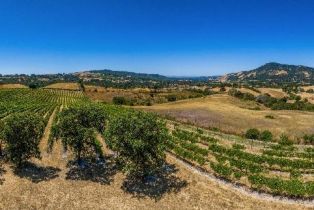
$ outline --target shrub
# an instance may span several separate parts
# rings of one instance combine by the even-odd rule
[[[245,134],[245,137],[249,139],[255,139],[255,140],[259,139],[260,135],[260,134],[259,130],[255,128],[250,128],[252,129],[248,129]]]
[[[169,102],[173,102],[177,100],[177,97],[174,95],[170,95],[166,96],[166,97]]]
[[[234,144],[231,146],[235,149],[239,149],[240,150],[245,149],[245,145],[239,144]]]
[[[5,122],[3,132],[3,137],[6,143],[9,160],[11,161],[19,167],[26,161],[32,157],[40,158],[39,144],[44,131],[45,126],[42,118],[38,115],[30,113],[16,113],[18,114],[13,114],[6,119]]]
[[[132,176],[143,177],[150,175],[158,171],[165,161],[165,153],[166,143],[169,137],[165,122],[158,119],[156,115],[139,111],[129,110],[112,117],[109,122],[108,127],[105,133],[107,146],[118,154],[118,159],[122,166],[125,172]]]
[[[309,89],[305,92],[310,93],[314,93],[314,89]]]
[[[272,141],[273,136],[271,132],[267,130],[263,130],[265,131],[261,132],[260,136],[260,140],[265,141]]]
[[[270,119],[274,119],[276,118],[272,115],[266,115],[265,118]]]
[[[32,83],[28,85],[30,89],[35,89],[39,88],[39,85],[36,83]]]
[[[306,144],[310,144],[314,145],[314,134],[310,135],[304,135],[303,140],[304,138],[304,143]]]
[[[126,105],[127,103],[127,101],[125,97],[119,96],[114,96],[112,100],[113,104],[118,105]]]
[[[285,146],[289,146],[293,145],[293,142],[289,139],[287,135],[283,134],[280,136],[280,139],[279,144]]]

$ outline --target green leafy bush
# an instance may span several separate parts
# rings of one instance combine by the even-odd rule
[[[160,120],[156,115],[139,111],[128,110],[120,113],[118,115],[112,116],[108,124],[105,134],[106,143],[111,150],[117,152],[119,161],[122,165],[124,171],[133,176],[143,177],[154,173],[159,170],[164,163],[165,157],[166,142],[170,140],[165,122]]]
[[[261,132],[260,136],[260,140],[270,142],[268,141],[272,141],[273,137],[272,133],[270,131],[266,130],[262,131],[264,132]]]
[[[19,167],[26,161],[32,157],[40,158],[39,144],[44,131],[45,126],[42,118],[38,115],[31,113],[25,112],[27,113],[18,113],[10,115],[5,121],[3,128],[3,137],[6,143],[7,147],[8,155],[10,160]]]
[[[250,128],[252,129],[248,129],[245,134],[245,137],[249,139],[255,139],[255,140],[259,139],[260,135],[260,134],[259,130],[255,128]]]
[[[114,96],[112,100],[113,104],[118,105],[127,105],[128,103],[128,102],[125,97],[119,96]]]
[[[289,146],[293,145],[293,143],[289,138],[287,135],[283,134],[280,136],[280,139],[279,144],[285,146]]]

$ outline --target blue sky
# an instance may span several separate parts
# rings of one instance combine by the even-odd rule
[[[58,73],[79,71],[89,69],[109,69],[151,73],[158,73],[166,75],[220,75],[225,73],[254,68],[267,62],[273,61],[291,64],[299,64],[314,66],[314,2],[309,0],[133,0],[20,0],[0,0],[0,73]]]

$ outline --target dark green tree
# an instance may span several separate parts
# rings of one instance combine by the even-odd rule
[[[260,134],[259,130],[255,128],[250,128],[252,129],[248,129],[245,134],[245,137],[249,139],[253,139],[256,140],[260,138]]]
[[[260,136],[260,140],[265,141],[269,141],[267,142],[272,141],[273,137],[272,133],[270,131],[266,130],[262,131],[264,132],[261,132]]]
[[[101,105],[94,103],[86,103],[82,104],[76,104],[63,111],[59,115],[59,122],[53,126],[52,131],[52,137],[49,141],[49,147],[51,151],[54,142],[60,138],[62,142],[65,149],[71,149],[75,154],[77,160],[80,164],[82,156],[83,157],[91,156],[92,153],[102,156],[101,144],[96,138],[96,132],[104,132],[106,118],[106,113],[104,109]]]
[[[32,157],[40,158],[39,144],[44,131],[45,126],[42,117],[32,113],[16,113],[18,114],[13,114],[6,119],[4,125],[3,133],[3,137],[5,141],[9,159],[11,161],[19,167],[27,160]]]
[[[129,175],[140,178],[144,178],[157,172],[165,162],[165,145],[168,138],[168,131],[164,122],[159,119],[154,114],[137,111],[126,111],[124,112],[112,117],[109,122],[105,135],[106,143],[109,147],[111,149],[117,153],[119,163],[121,163],[124,170]]]

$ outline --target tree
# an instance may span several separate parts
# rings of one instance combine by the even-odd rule
[[[70,148],[74,153],[80,165],[82,157],[89,156],[93,153],[95,153],[102,156],[101,144],[96,138],[96,131],[100,132],[100,133],[104,132],[106,118],[106,114],[104,108],[98,104],[90,103],[85,103],[83,104],[76,104],[63,111],[59,115],[59,122],[53,126],[52,131],[53,138],[49,142],[49,147],[51,150],[53,146],[53,142],[60,138],[61,138],[64,148],[66,149]]]
[[[260,135],[260,134],[259,130],[255,128],[250,128],[252,129],[248,129],[246,132],[245,137],[249,139],[255,139],[255,140],[259,139]]]
[[[6,119],[4,124],[3,135],[4,140],[5,140],[8,153],[9,160],[10,160],[19,167],[26,161],[31,157],[40,158],[39,144],[44,131],[45,126],[42,118],[38,115],[31,113],[17,113],[13,114]]]
[[[273,137],[272,133],[270,131],[266,130],[265,129],[262,133],[261,131],[260,138],[262,141],[271,141]]]
[[[110,149],[118,153],[118,162],[122,164],[123,170],[130,175],[136,177],[144,178],[157,172],[163,164],[165,160],[165,144],[168,138],[168,131],[164,122],[159,119],[154,114],[137,111],[125,111],[125,112],[113,117],[110,120],[105,135],[106,143]]]
[[[30,89],[36,89],[40,86],[36,83],[31,83],[28,85]]]
[[[80,87],[80,91],[81,89],[84,93],[85,91],[85,87],[84,82],[81,78],[78,82]]]
[[[112,99],[113,104],[120,105],[126,105],[127,103],[127,99],[126,101],[125,97],[120,96],[117,96],[113,97],[113,101]]]
[[[177,100],[177,99],[176,95],[170,95],[166,96],[166,97],[169,102],[173,102]]]

